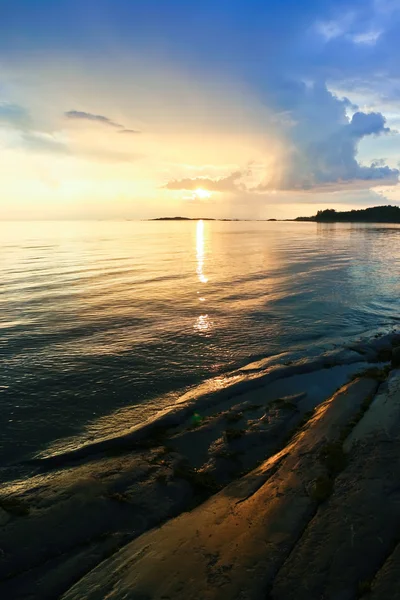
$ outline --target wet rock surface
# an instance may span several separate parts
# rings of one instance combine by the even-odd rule
[[[326,481],[333,485],[335,473],[319,458],[329,445],[340,444],[342,432],[347,422],[358,414],[362,405],[376,391],[376,382],[366,379],[354,381],[321,406],[316,413],[285,450],[261,466],[259,474],[265,478],[261,485],[248,487],[251,478],[244,478],[241,487],[233,483],[203,505],[156,530],[144,535],[111,559],[109,563],[86,577],[64,597],[69,600],[85,597],[92,599],[100,598],[94,583],[99,580],[101,592],[112,598],[136,597],[129,590],[157,600],[163,598],[264,598],[278,571],[317,511],[320,501],[319,481]],[[124,573],[115,586],[114,574],[123,568]],[[154,564],[159,570],[159,576],[154,577]]]
[[[260,375],[258,362],[246,370],[257,375],[251,384],[239,377],[230,388],[187,403],[138,432],[51,459],[38,459],[36,474],[7,483],[0,494],[0,598],[129,599],[289,599],[390,598],[398,596],[400,513],[400,373],[389,366],[398,349],[399,335],[394,334],[322,355],[320,359],[287,365],[274,364]]]
[[[391,376],[387,386],[375,398],[373,404],[345,443],[348,458],[346,467],[337,478],[330,498],[319,509],[275,579],[271,595],[272,599],[345,598],[357,598],[371,586],[375,575],[381,568],[400,540],[400,371]]]

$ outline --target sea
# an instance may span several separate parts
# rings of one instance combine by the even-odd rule
[[[186,391],[193,390],[200,384],[258,360],[292,351],[317,354],[324,349],[351,344],[353,340],[395,330],[400,320],[400,225],[326,224],[310,222],[192,221],[132,221],[2,222],[0,240],[0,468],[35,457],[49,455],[128,431],[168,406],[173,406]]]

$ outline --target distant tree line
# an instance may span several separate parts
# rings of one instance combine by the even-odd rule
[[[319,210],[316,215],[311,217],[299,217],[294,220],[299,221],[330,222],[360,222],[383,223],[400,223],[400,208],[397,206],[386,205],[388,206],[380,206],[364,209],[338,212],[334,209]]]

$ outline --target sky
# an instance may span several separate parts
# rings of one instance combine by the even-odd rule
[[[400,203],[399,167],[400,163],[400,1],[394,0],[81,0],[0,0],[0,219],[137,219],[179,215],[224,218],[287,218],[310,215],[327,207],[339,210]]]

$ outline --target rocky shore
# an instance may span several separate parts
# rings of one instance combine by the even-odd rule
[[[4,485],[0,497],[0,597],[10,599],[170,600],[219,599],[319,600],[388,599],[400,597],[400,347],[400,334],[392,333],[326,353],[317,358],[287,361],[285,356],[256,363],[234,373],[224,385],[204,388],[204,393],[184,396],[174,408],[126,434],[54,456],[38,458],[29,462],[30,476],[17,478]]]

